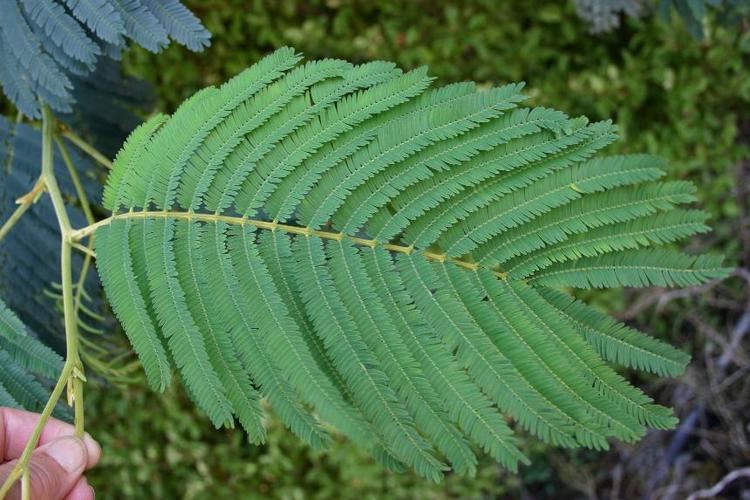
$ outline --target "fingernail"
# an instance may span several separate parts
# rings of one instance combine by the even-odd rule
[[[50,443],[44,448],[44,452],[53,459],[64,469],[68,472],[74,472],[83,468],[86,461],[86,451],[83,443],[80,439],[69,436],[60,438]]]

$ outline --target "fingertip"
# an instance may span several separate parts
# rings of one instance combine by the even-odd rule
[[[70,492],[65,498],[65,500],[95,500],[95,492],[92,486],[90,485],[85,477],[82,477],[76,484]]]
[[[87,463],[86,468],[87,470],[95,466],[99,461],[101,457],[101,446],[88,432],[84,434],[83,441],[86,447],[87,455]]]

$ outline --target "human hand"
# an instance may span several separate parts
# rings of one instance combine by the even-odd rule
[[[32,453],[29,464],[31,492],[30,497],[35,500],[93,500],[95,496],[93,489],[82,474],[98,462],[101,452],[99,445],[87,434],[81,439],[74,437],[74,427],[57,419],[50,418],[43,429],[37,447]],[[38,421],[39,414],[7,408],[0,408],[0,486],[5,481],[20,456]],[[7,499],[21,498],[21,486],[19,480],[11,489]]]

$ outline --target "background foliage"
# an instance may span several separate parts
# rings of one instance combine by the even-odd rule
[[[127,73],[153,83],[158,109],[170,110],[200,87],[226,80],[278,46],[293,45],[310,59],[331,56],[357,61],[388,59],[407,69],[426,64],[442,83],[471,79],[494,84],[525,80],[534,105],[546,105],[595,120],[613,118],[620,126],[623,139],[611,147],[611,152],[650,152],[669,158],[670,177],[696,181],[702,206],[714,215],[714,234],[693,243],[696,248],[710,246],[744,269],[750,266],[750,228],[748,222],[750,171],[750,80],[747,69],[750,58],[750,34],[744,25],[730,29],[717,26],[709,14],[701,42],[692,39],[682,19],[628,18],[611,33],[592,35],[571,3],[479,0],[442,2],[416,1],[354,0],[194,0],[185,2],[213,35],[212,46],[198,55],[174,44],[157,56],[135,47],[123,58]],[[622,312],[621,317],[691,352],[694,360],[687,375],[677,381],[641,383],[660,403],[672,405],[683,420],[700,409],[690,433],[655,433],[636,446],[618,445],[606,454],[527,449],[534,464],[513,478],[488,461],[474,480],[450,477],[441,485],[431,485],[412,476],[388,474],[346,442],[323,454],[315,454],[278,426],[271,428],[267,445],[256,449],[245,442],[240,432],[214,431],[179,392],[170,392],[164,401],[137,383],[124,389],[94,388],[87,393],[90,431],[105,445],[103,464],[91,477],[101,498],[195,498],[209,492],[217,497],[342,498],[390,496],[394,498],[429,497],[631,497],[643,494],[676,498],[711,485],[728,472],[750,462],[750,437],[742,422],[750,419],[750,384],[746,383],[748,337],[730,352],[731,339],[748,313],[748,284],[739,276],[697,291],[677,295],[658,290],[636,295],[626,292],[596,293],[595,302]],[[738,495],[744,484],[740,480],[724,494]]]
[[[103,104],[101,92],[92,92],[92,82],[107,82],[106,74],[101,68],[116,64],[127,45],[128,39],[153,52],[158,52],[170,43],[170,38],[193,50],[199,50],[210,44],[210,35],[201,25],[198,19],[177,0],[152,1],[126,0],[67,0],[63,3],[40,0],[4,0],[0,6],[0,86],[19,111],[28,117],[41,118],[40,99],[55,111],[72,117],[89,114],[92,102]],[[117,112],[118,103],[111,96],[107,99],[114,108],[111,112]]]

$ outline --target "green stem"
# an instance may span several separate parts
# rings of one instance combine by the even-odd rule
[[[28,479],[28,465],[32,452],[36,447],[42,431],[67,385],[68,391],[68,402],[74,406],[75,435],[83,437],[84,429],[83,385],[85,378],[79,352],[79,338],[73,293],[72,264],[72,229],[60,189],[54,174],[53,155],[53,116],[45,104],[42,108],[43,119],[42,134],[42,157],[41,176],[37,186],[45,187],[51,198],[61,234],[61,287],[63,299],[64,319],[66,339],[66,360],[60,376],[40,417],[22,453],[7,479],[0,488],[0,498],[4,498],[17,479],[22,478],[22,498],[28,498],[30,494],[30,487]],[[22,202],[30,204],[36,197],[31,192]]]
[[[55,137],[64,162],[70,174],[80,203],[86,219],[89,225],[93,224],[95,221],[88,198],[82,184],[78,173],[74,166],[64,141]],[[79,277],[75,288],[74,309],[74,314],[76,318],[81,307],[83,290],[86,278],[90,268],[93,254],[94,235],[91,235],[87,247],[78,249],[86,254],[83,261]],[[76,246],[77,242],[72,244]],[[77,138],[81,142],[82,140]]]
[[[111,161],[104,155],[84,140],[70,130],[65,129],[62,133],[62,136],[69,140],[81,150],[106,168],[111,169],[113,166]]]
[[[85,424],[83,398],[83,383],[86,381],[82,371],[82,364],[79,358],[78,367],[74,367],[72,382],[72,400],[74,408],[74,419],[75,435],[82,438],[84,434]]]
[[[31,500],[30,497],[31,488],[30,483],[30,470],[25,470],[22,477],[22,500]]]
[[[53,139],[53,126],[51,113],[45,105],[42,110],[43,114],[42,141],[42,177],[52,201],[54,209],[62,235],[63,243],[68,239],[68,235],[72,229],[69,218],[64,205],[64,200],[56,179],[54,172],[52,143]]]
[[[69,388],[69,402],[74,405],[76,435],[83,436],[83,416],[82,389],[81,385],[84,379],[83,368],[79,353],[79,335],[73,290],[74,286],[72,275],[72,240],[70,236],[72,229],[64,203],[63,197],[54,174],[52,140],[53,142],[53,118],[49,109],[45,104],[42,109],[43,114],[42,147],[42,177],[52,201],[62,237],[61,242],[61,284],[63,299],[64,320],[66,337],[66,362],[73,365]]]

